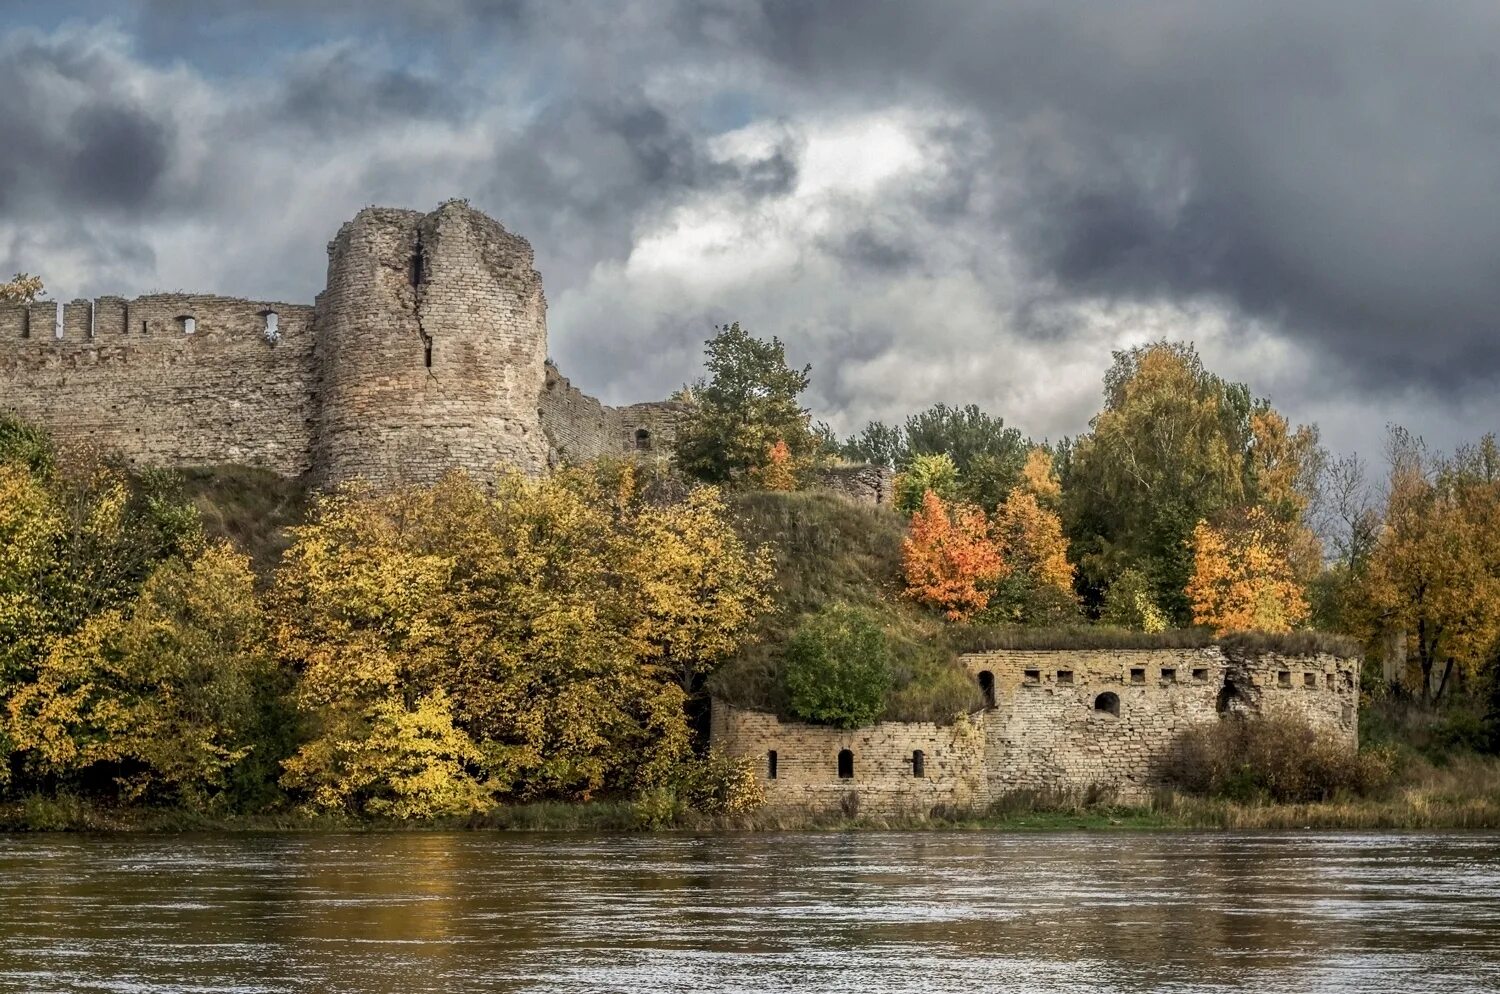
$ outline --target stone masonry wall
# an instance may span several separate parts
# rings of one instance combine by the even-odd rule
[[[556,464],[578,463],[602,456],[623,454],[623,430],[619,413],[580,391],[550,361],[545,368],[544,386],[539,398],[538,413],[541,424],[551,447],[551,463]]]
[[[137,464],[182,466],[233,463],[261,466],[290,477],[309,470],[316,378],[313,361],[313,308],[303,305],[251,301],[206,295],[160,294],[129,300],[117,297],[0,307],[0,408],[48,427],[62,444],[81,441],[101,445]],[[275,313],[276,340],[267,337],[268,312]]]
[[[736,708],[719,701],[712,702],[711,743],[727,755],[752,760],[760,774],[769,805],[824,809],[839,807],[851,793],[856,794],[861,812],[926,811],[938,804],[968,805],[985,790],[983,728],[963,721],[947,726],[925,723],[882,722],[867,728],[848,730],[783,721],[773,715]],[[852,751],[852,778],[839,777],[839,753],[846,749]],[[914,752],[922,751],[923,777],[914,775]],[[776,752],[776,777],[770,777],[769,752]]]
[[[362,477],[379,486],[430,481],[457,467],[486,479],[503,466],[534,475],[545,467],[548,447],[537,410],[546,351],[545,302],[529,243],[458,201],[427,214],[368,207],[342,228],[330,247],[328,288],[317,300],[321,370],[324,383],[315,461],[322,484]]]
[[[1311,724],[1357,745],[1357,660],[1328,656],[1236,655],[1211,647],[1174,650],[1006,650],[963,655],[960,663],[994,700],[982,711],[949,725],[885,722],[852,731],[784,721],[772,715],[713,702],[711,743],[729,755],[753,760],[772,804],[821,809],[836,806],[852,793],[865,811],[926,810],[937,804],[984,803],[1018,791],[1079,795],[1097,788],[1127,802],[1145,801],[1160,782],[1161,767],[1187,728],[1219,721],[1223,712],[1299,714]],[[853,777],[839,777],[838,756],[841,749],[853,751]],[[913,751],[924,751],[925,777],[913,777]],[[769,752],[777,754],[776,777],[770,777]]]
[[[1003,651],[963,655],[961,662],[982,686],[993,685],[994,706],[985,710],[987,787],[991,797],[1022,790],[1074,793],[1100,787],[1128,800],[1142,800],[1158,784],[1160,764],[1169,757],[1179,734],[1193,725],[1219,721],[1221,696],[1226,708],[1267,713],[1290,710],[1355,744],[1357,740],[1357,661],[1328,656],[1231,658],[1218,647],[1177,650]],[[1101,707],[1101,695],[1114,695],[1115,708]]]
[[[894,503],[894,472],[887,467],[876,465],[831,466],[819,471],[816,482],[818,487],[832,491],[858,503],[880,506],[888,506]]]

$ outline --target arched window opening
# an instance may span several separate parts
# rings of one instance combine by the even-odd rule
[[[431,369],[433,364],[433,345],[431,337],[428,337],[424,339],[424,361],[427,369]]]
[[[986,670],[978,673],[978,682],[984,701],[985,708],[996,708],[996,697],[994,676],[992,672]]]
[[[776,750],[770,750],[767,754],[767,775],[768,779],[777,779],[778,775],[778,755]]]
[[[854,775],[854,757],[852,751],[848,749],[843,749],[838,753],[837,764],[838,777],[841,779],[852,779]]]
[[[1237,699],[1239,695],[1237,687],[1231,680],[1226,679],[1217,696],[1216,705],[1216,711],[1221,715],[1229,712],[1233,701]]]
[[[280,341],[279,322],[279,316],[275,310],[267,310],[262,313],[264,324],[263,336],[268,343],[274,344]]]
[[[194,316],[183,315],[178,317],[177,319],[183,333],[187,335],[195,334],[196,330],[196,320]]]
[[[1118,717],[1120,710],[1120,701],[1118,695],[1112,692],[1100,693],[1095,699],[1093,707],[1096,712],[1103,712]]]
[[[925,754],[923,750],[914,750],[912,756],[912,769],[914,777],[925,777]]]
[[[634,438],[636,451],[647,451],[651,449],[651,436],[649,431],[645,428],[641,428],[636,430]]]

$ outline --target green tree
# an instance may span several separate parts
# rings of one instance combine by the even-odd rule
[[[811,366],[795,369],[787,364],[784,345],[777,337],[765,342],[752,336],[736,323],[720,328],[706,346],[708,377],[692,388],[694,403],[679,426],[676,438],[676,459],[683,472],[710,483],[734,482],[765,460],[766,454],[778,441],[784,442],[795,461],[811,457],[822,445],[812,429],[808,411],[800,406],[800,396],[809,384]]]
[[[891,684],[891,652],[886,636],[876,619],[863,609],[840,605],[827,607],[805,620],[788,644],[781,673],[790,709],[797,718],[848,729],[873,723],[883,711]]]
[[[917,512],[921,508],[926,492],[933,492],[945,503],[952,503],[959,498],[962,491],[958,468],[947,453],[917,456],[897,477],[895,483],[895,502],[898,509],[909,515]]]
[[[906,451],[905,435],[901,427],[888,425],[880,421],[869,422],[858,434],[846,440],[839,448],[839,453],[849,460],[896,468],[904,459]]]
[[[1275,520],[1300,528],[1318,452],[1316,431],[1306,427],[1291,431],[1265,400],[1253,400],[1246,385],[1227,382],[1207,371],[1190,344],[1158,342],[1114,354],[1114,364],[1105,376],[1105,408],[1091,421],[1091,431],[1072,444],[1064,467],[1064,518],[1087,598],[1096,606],[1112,581],[1126,568],[1135,568],[1147,579],[1156,605],[1174,624],[1187,624],[1192,617],[1185,591],[1194,567],[1190,539],[1199,520],[1218,521],[1228,510],[1263,505]]]

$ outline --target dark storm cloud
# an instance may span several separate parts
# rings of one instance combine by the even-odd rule
[[[0,51],[0,93],[5,93],[6,119],[0,142],[0,207],[16,216],[36,216],[60,207],[100,208],[121,211],[141,210],[153,202],[168,169],[175,139],[173,124],[165,113],[131,102],[113,71],[84,52],[33,38]]]
[[[1169,0],[1122,4],[1066,3],[808,4],[787,0],[764,4],[761,18],[744,22],[745,41],[826,94],[925,92],[984,113],[999,143],[1022,153],[1021,192],[994,219],[1017,233],[1030,264],[1077,292],[1142,298],[1218,295],[1244,314],[1282,322],[1292,335],[1357,366],[1372,384],[1418,375],[1447,385],[1500,371],[1500,351],[1482,347],[1500,324],[1500,102],[1500,7],[1477,3],[1190,4]]]
[[[363,62],[357,54],[346,47],[328,52],[320,52],[297,59],[286,76],[271,118],[322,132],[366,128],[376,121],[394,122],[403,119],[459,117],[473,100],[451,81],[445,82],[404,70],[373,66]]]

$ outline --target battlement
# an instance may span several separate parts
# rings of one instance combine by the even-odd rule
[[[244,463],[329,484],[360,477],[380,486],[432,479],[455,467],[485,476],[504,466],[535,474],[552,464],[632,451],[637,432],[670,440],[675,416],[673,405],[635,405],[626,418],[561,380],[562,392],[549,397],[546,352],[545,296],[530,243],[461,201],[448,201],[430,213],[383,207],[364,208],[329,241],[328,284],[313,305],[181,292],[0,305],[0,408],[47,426],[61,441],[79,437],[114,449],[138,464],[178,466]]]

